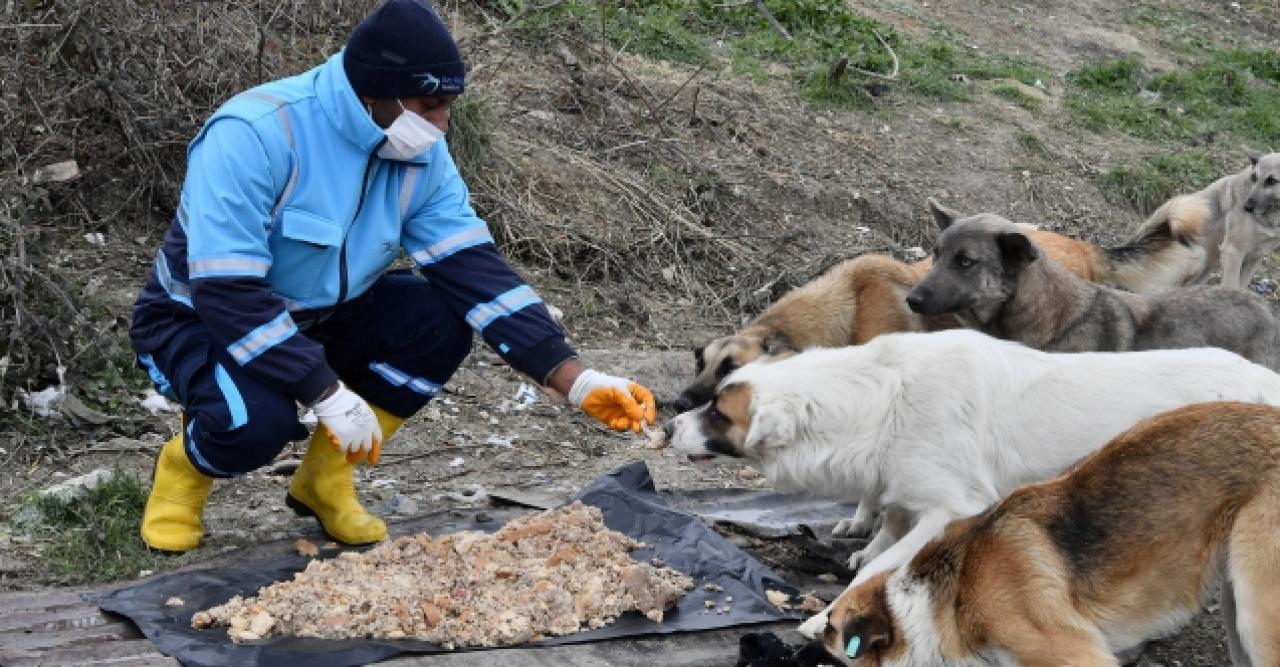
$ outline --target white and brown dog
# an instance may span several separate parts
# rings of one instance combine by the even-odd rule
[[[851,587],[905,563],[952,520],[978,514],[1022,484],[1054,477],[1141,419],[1187,404],[1217,400],[1239,400],[1280,404],[1280,375],[1229,352],[1213,348],[1114,353],[1046,353],[964,329],[941,332],[884,335],[858,347],[810,350],[785,359],[749,364],[726,378],[708,405],[675,417],[665,425],[669,444],[694,460],[723,456],[749,458],[777,488],[854,501],[885,510],[884,523],[867,547],[851,556],[849,566],[860,569]],[[826,626],[825,612],[808,620],[800,630],[812,638]]]
[[[828,651],[848,665],[871,667],[953,665],[1092,666],[1119,665],[1113,655],[1179,629],[1199,611],[1220,583],[1229,650],[1235,666],[1274,667],[1280,664],[1280,409],[1239,403],[1205,403],[1158,415],[1135,426],[1057,479],[1020,488],[988,512],[952,523],[903,567],[876,575],[835,601],[822,640]]]

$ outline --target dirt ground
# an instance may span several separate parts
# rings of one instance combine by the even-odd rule
[[[978,89],[974,101],[941,103],[898,94],[865,111],[815,108],[792,92],[732,76],[727,65],[701,73],[695,86],[677,90],[695,68],[622,56],[626,67],[661,98],[673,93],[664,136],[679,145],[684,161],[708,176],[711,186],[693,195],[715,234],[745,253],[740,261],[721,264],[724,275],[689,295],[683,271],[655,260],[648,284],[617,285],[578,278],[551,265],[528,262],[521,269],[549,303],[564,311],[564,325],[586,359],[604,370],[635,376],[669,399],[692,373],[690,347],[729,330],[778,295],[840,259],[871,250],[906,256],[914,245],[928,248],[931,232],[924,198],[937,195],[964,212],[988,211],[1103,243],[1116,240],[1140,221],[1136,213],[1106,202],[1091,178],[1103,169],[1147,155],[1160,147],[1117,136],[1100,137],[1073,126],[1059,114],[1066,72],[1104,57],[1139,53],[1151,67],[1175,67],[1183,61],[1168,40],[1191,32],[1220,45],[1280,46],[1276,7],[1265,2],[1027,2],[943,0],[866,0],[857,9],[916,38],[950,34],[972,49],[1027,57],[1050,70],[1041,96],[1047,111],[1034,114]],[[479,345],[443,394],[387,443],[381,464],[360,469],[356,486],[366,507],[389,517],[408,517],[429,509],[484,507],[489,495],[514,490],[569,495],[594,478],[632,460],[647,461],[660,488],[769,487],[745,465],[730,462],[696,466],[668,452],[646,449],[644,436],[614,434],[540,392]],[[569,150],[633,176],[647,170],[654,154],[622,148],[626,139],[603,131],[613,110],[597,116],[563,111],[564,95],[594,85],[573,83],[562,59],[545,54],[515,68],[504,65],[520,46],[498,38],[475,54],[473,91],[493,103],[501,133],[494,146],[511,165],[549,165],[539,183],[574,210],[561,215],[605,215],[608,205],[590,201],[591,182],[577,182]],[[10,505],[32,491],[94,468],[118,466],[147,480],[156,450],[178,425],[176,413],[128,416],[145,434],[137,438],[94,434],[93,451],[68,458],[0,456],[0,504]],[[289,478],[261,471],[215,485],[205,516],[207,535],[201,554],[311,532],[312,522],[294,517],[283,502]],[[78,262],[97,262],[105,269],[95,292],[120,312],[126,312],[158,243],[160,231],[107,248],[74,248]],[[1228,661],[1217,615],[1204,614],[1177,635],[1150,645],[1141,660],[1146,665],[1222,665]],[[0,526],[0,590],[46,586],[37,547],[9,527]],[[1049,159],[1029,162],[1016,137],[1030,132],[1044,141]],[[621,96],[614,104],[643,109],[642,100]],[[191,559],[175,556],[165,567],[177,567]]]

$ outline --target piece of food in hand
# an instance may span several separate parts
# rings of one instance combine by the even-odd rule
[[[362,553],[344,552],[334,558],[313,560],[294,579],[262,587],[254,598],[235,597],[223,605],[195,614],[191,627],[199,629],[225,625],[234,642],[284,635],[323,638],[416,638],[447,647],[510,645],[602,627],[628,611],[638,611],[657,623],[694,584],[691,579],[675,570],[629,556],[641,543],[605,527],[600,509],[577,502],[564,507],[518,518],[491,534],[469,530],[433,538],[424,534],[402,537]]]

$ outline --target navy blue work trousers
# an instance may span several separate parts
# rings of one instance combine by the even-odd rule
[[[421,277],[407,272],[391,272],[382,276],[367,292],[331,311],[322,320],[308,325],[304,316],[297,319],[305,335],[323,345],[328,363],[347,386],[371,404],[399,417],[409,418],[429,401],[458,368],[471,349],[472,332],[463,319],[449,310],[442,297]],[[161,349],[139,357],[140,364],[149,372],[159,391],[180,403],[186,416],[185,449],[195,468],[212,477],[230,477],[252,471],[272,461],[289,442],[305,438],[309,433],[298,417],[298,407],[293,398],[281,390],[261,382],[241,367],[201,322],[195,321],[181,330]]]

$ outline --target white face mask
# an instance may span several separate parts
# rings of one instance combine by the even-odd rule
[[[444,137],[445,133],[417,113],[408,110],[397,100],[403,111],[385,131],[388,140],[378,149],[378,156],[386,159],[404,161],[411,160],[425,153],[435,142]]]

